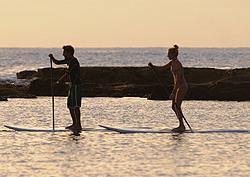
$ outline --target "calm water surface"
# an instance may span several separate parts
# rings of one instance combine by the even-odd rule
[[[18,132],[7,130],[3,125],[13,125],[23,127],[37,127],[48,128],[52,127],[51,97],[40,97],[36,99],[11,99],[7,102],[0,102],[1,109],[0,118],[2,122],[0,134],[0,164],[1,176],[151,176],[250,176],[250,156],[249,133],[211,133],[203,134],[199,133],[167,134],[121,134],[104,130],[98,124],[116,127],[158,129],[177,127],[178,122],[171,109],[171,101],[153,101],[140,98],[82,98],[82,123],[84,127],[95,128],[90,131],[85,131],[77,135],[67,132],[48,133],[44,132]],[[219,129],[229,129],[250,130],[250,102],[191,101],[183,101],[183,113],[194,130]],[[55,97],[56,129],[69,125],[71,121],[66,105],[66,97]]]
[[[157,65],[163,65],[170,61],[167,57],[167,48],[76,48],[75,56],[77,57],[82,67],[83,66],[131,66],[136,67],[146,66],[150,61]],[[184,67],[207,68],[219,68],[223,69],[246,68],[250,67],[250,48],[181,48],[180,49],[179,59],[182,63]],[[53,53],[56,59],[63,59],[61,48],[0,48],[0,80],[15,80],[17,72],[28,70],[36,70],[40,68],[50,67],[50,64],[48,54]],[[52,67],[63,67],[61,66],[55,65]]]

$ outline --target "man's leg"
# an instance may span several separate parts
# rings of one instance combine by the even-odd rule
[[[81,116],[80,113],[80,108],[76,107],[78,108],[72,109],[68,109],[70,110],[71,118],[72,116],[73,123],[69,128],[69,129],[74,130],[80,130],[82,129],[80,117]]]
[[[75,113],[74,109],[69,109],[71,117],[72,117],[72,120],[73,124],[67,127],[64,128],[69,129],[70,129],[77,124],[76,123]]]
[[[70,92],[68,98],[68,108],[69,108],[72,119],[73,123],[69,128],[69,129],[74,130],[80,130],[82,129],[81,122],[81,118],[80,120],[81,114],[80,115],[81,100],[82,90],[83,84],[78,84],[80,85],[75,85],[70,88]],[[76,108],[72,109],[69,107],[74,107]]]
[[[74,109],[75,114],[75,118],[76,124],[74,127],[74,128],[80,130],[78,129],[82,129],[81,122],[81,118],[80,120],[81,115],[80,112],[80,108],[78,107]]]

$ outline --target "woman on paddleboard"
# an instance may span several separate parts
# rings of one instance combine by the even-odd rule
[[[174,87],[172,92],[170,96],[169,97],[172,101],[172,108],[176,115],[179,121],[179,126],[176,128],[172,129],[172,131],[182,132],[185,131],[185,126],[183,121],[183,117],[181,112],[181,105],[185,95],[187,93],[188,89],[188,85],[184,77],[184,69],[181,63],[178,59],[178,55],[179,51],[178,52],[179,47],[176,45],[174,45],[174,47],[168,49],[168,57],[170,61],[169,63],[163,66],[154,66],[151,62],[147,64],[157,70],[161,71],[171,68],[171,73],[173,74],[174,82]],[[177,104],[178,108],[176,106]]]

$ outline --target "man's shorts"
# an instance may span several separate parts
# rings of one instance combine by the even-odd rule
[[[83,87],[83,83],[79,84],[77,84],[71,85],[70,89],[68,93],[68,96],[67,105],[69,109],[74,109],[78,107],[81,107],[81,100]]]

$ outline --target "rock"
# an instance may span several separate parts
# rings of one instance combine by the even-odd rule
[[[37,74],[37,72],[36,71],[32,71],[24,70],[26,71],[22,71],[18,73],[16,73],[17,80],[18,79],[28,79],[34,77],[33,75]]]
[[[0,101],[8,101],[7,98],[1,97],[0,96]]]
[[[223,70],[211,68],[185,68],[184,71],[185,78],[188,83],[196,84],[200,84],[207,83],[220,80],[228,76],[228,70]]]
[[[157,78],[149,67],[81,67],[81,77],[84,83],[83,94],[84,97],[94,97],[98,96],[113,97],[146,97],[150,99],[163,100],[169,99],[168,95],[159,82]],[[250,87],[250,69],[248,68],[227,70],[210,68],[184,68],[185,76],[189,86],[189,90],[184,98],[188,100],[224,100],[243,101],[250,100],[249,85]],[[26,87],[17,87],[9,88],[9,93],[3,92],[0,96],[9,97],[5,95],[11,95],[23,93],[24,94],[29,94],[39,96],[47,96],[51,95],[50,79],[51,79],[51,68],[43,68],[38,70],[35,74],[27,71],[21,72],[18,77],[23,78],[39,76],[41,79],[33,80],[30,85]],[[173,84],[173,75],[167,70],[165,71],[156,71],[170,94],[172,92]],[[67,96],[68,89],[68,85],[64,84],[60,84],[58,87],[54,88],[54,95],[63,96]],[[66,71],[66,68],[53,68],[53,77],[54,81],[58,80]]]
[[[169,95],[172,91],[173,86],[172,88],[172,86],[167,87],[169,86],[165,86],[168,92],[168,94],[165,90],[162,85],[158,84],[160,85],[157,85],[157,86],[153,88],[152,92],[149,96],[148,99],[153,100],[169,100]]]
[[[13,84],[1,84],[0,87],[0,97],[9,98],[36,98],[36,96],[31,94],[27,94],[26,92],[27,88],[23,87],[16,86]]]
[[[33,94],[37,96],[50,96],[52,95],[51,84],[51,80],[46,80],[38,79],[33,81],[32,81],[27,91],[28,94]],[[67,96],[67,91],[68,85],[64,84],[59,84],[57,87],[53,88],[54,95],[57,96]]]
[[[44,80],[51,80],[51,68],[41,68],[43,69],[38,69],[38,75],[40,75],[43,81]],[[66,68],[53,68],[53,80],[57,80],[66,72]]]
[[[246,82],[235,83],[233,82],[220,82],[222,81],[215,83],[215,84],[211,89],[210,88],[208,93],[210,94],[213,99],[220,100],[237,101],[241,101],[250,100],[250,95],[248,87],[249,89],[250,87],[250,81]]]

